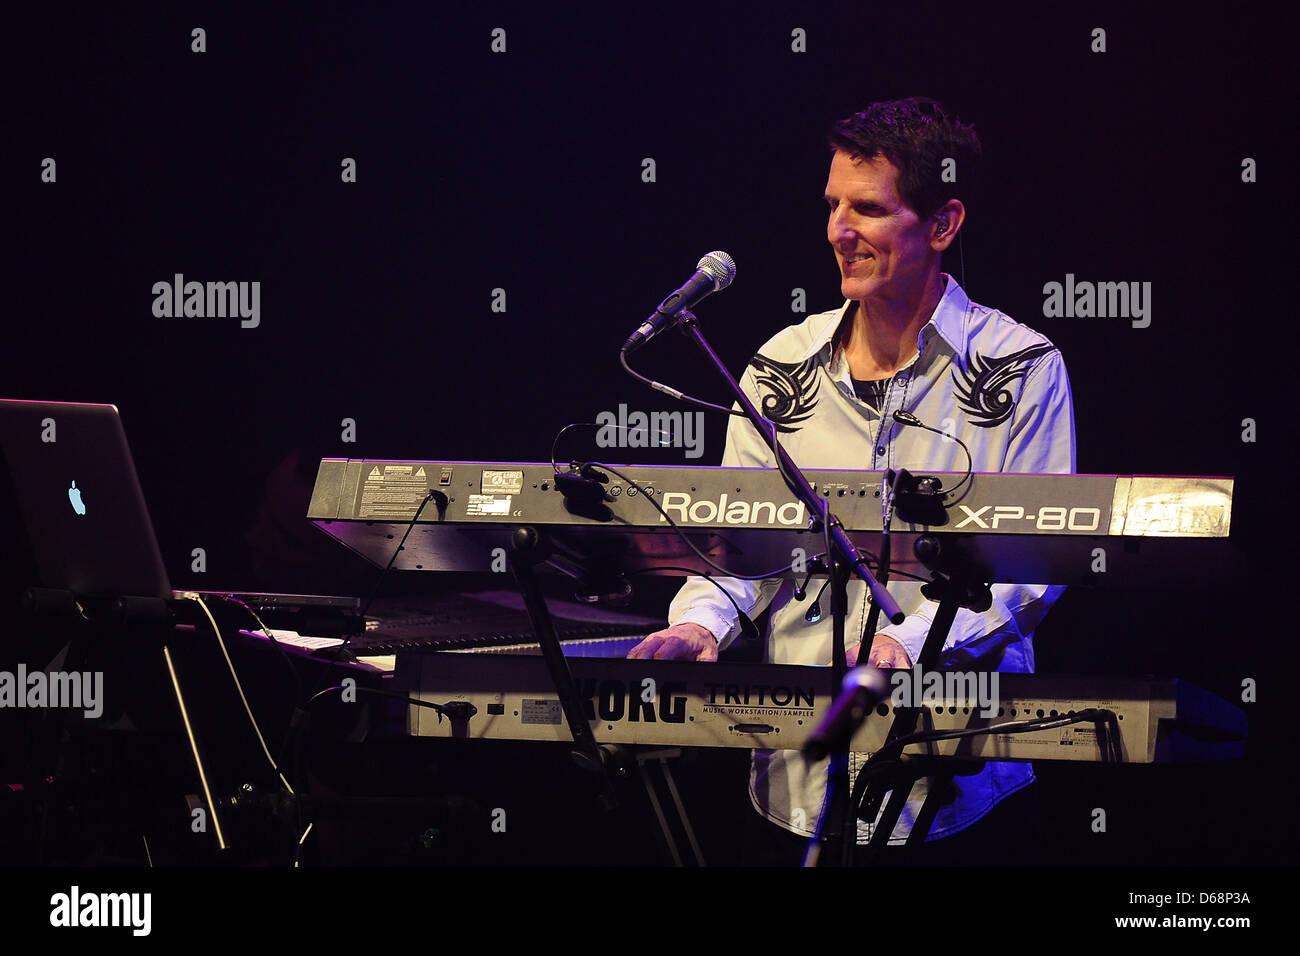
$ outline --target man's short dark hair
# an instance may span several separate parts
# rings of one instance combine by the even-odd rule
[[[965,203],[976,185],[981,147],[973,127],[962,123],[935,100],[924,97],[911,97],[897,100],[873,103],[865,109],[834,124],[827,138],[832,151],[843,150],[854,158],[869,160],[880,153],[899,169],[898,187],[902,200],[923,219],[932,215],[951,198],[960,198]],[[942,181],[943,161],[949,158],[956,160],[956,181]]]

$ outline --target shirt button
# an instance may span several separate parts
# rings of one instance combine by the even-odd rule
[[[879,456],[885,454],[886,450],[887,449],[883,446],[879,446],[876,448],[876,452]]]

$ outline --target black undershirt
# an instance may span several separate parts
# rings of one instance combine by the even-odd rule
[[[878,380],[860,380],[852,378],[852,384],[857,397],[878,413],[883,405],[890,378]]]

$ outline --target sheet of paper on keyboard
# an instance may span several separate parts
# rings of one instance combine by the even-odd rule
[[[343,643],[343,639],[335,637],[314,637],[302,635],[295,631],[272,628],[268,628],[269,633],[279,642],[309,650],[339,646]],[[265,633],[259,630],[245,632],[265,639]]]
[[[318,649],[335,647],[343,644],[343,639],[334,637],[315,637],[302,635],[295,631],[272,628],[268,628],[269,633],[279,642],[310,652]],[[380,671],[390,675],[395,669],[395,655],[361,656],[357,657],[358,665],[366,669]],[[261,631],[246,631],[247,634],[266,640],[266,634]]]

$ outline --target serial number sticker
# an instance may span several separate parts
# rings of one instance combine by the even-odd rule
[[[530,699],[524,698],[521,705],[521,724],[538,724],[559,725],[563,718],[561,706],[559,700],[537,699]]]
[[[482,474],[480,491],[484,494],[510,495],[523,493],[524,472],[520,470],[510,471],[500,471],[485,470]]]
[[[467,506],[467,516],[509,516],[512,497],[508,495],[470,495]]]

